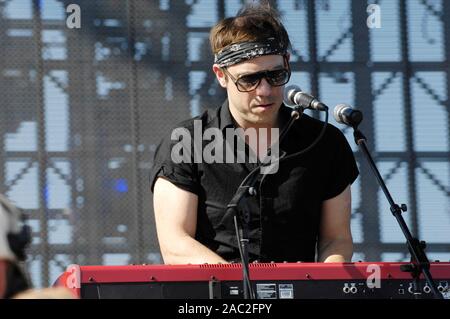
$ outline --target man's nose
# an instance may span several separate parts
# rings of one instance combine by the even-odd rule
[[[272,86],[269,84],[265,78],[262,78],[260,83],[256,89],[256,95],[261,96],[268,96],[270,95],[272,90]]]

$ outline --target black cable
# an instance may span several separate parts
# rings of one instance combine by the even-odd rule
[[[329,116],[328,112],[324,112],[326,113],[325,121],[319,135],[314,141],[313,143],[304,149],[288,156],[280,156],[279,158],[272,162],[272,163],[281,162],[281,160],[285,160],[290,159],[294,157],[302,155],[312,149],[321,139],[325,133],[327,124],[328,124]],[[265,165],[266,164],[260,164],[247,175],[241,183],[238,188],[243,187],[246,183],[255,173],[256,172],[261,169],[261,167]],[[284,137],[287,130],[288,129],[292,126],[292,123],[297,119],[292,116],[291,117],[291,118],[286,126],[286,127],[280,135],[282,137]],[[263,174],[263,179],[264,177],[269,174]],[[280,138],[279,144],[281,145],[281,140]]]
[[[307,152],[309,151],[318,144],[318,143],[322,138],[325,133],[329,118],[329,116],[328,112],[324,112],[326,113],[325,121],[322,128],[320,133],[313,143],[304,149],[293,154],[284,157],[282,156],[277,160],[273,161],[276,163],[277,162],[281,162],[281,159],[285,161],[292,158],[302,155]],[[268,174],[264,174],[261,180],[260,185],[260,187],[262,183],[265,178]]]
[[[290,155],[280,159],[281,162],[281,159],[286,160],[303,154],[309,151],[314,147],[317,145],[317,144],[321,139],[325,133],[329,118],[329,116],[328,112],[325,112],[326,115],[324,124],[319,135],[314,141],[313,143],[304,149],[296,153]]]
[[[242,263],[243,270],[244,274],[244,281],[243,285],[246,285],[251,299],[255,298],[253,289],[251,285],[251,281],[249,275],[248,262],[244,256],[244,253],[240,244],[242,240],[239,231],[237,220],[237,216],[235,214],[234,219],[235,229],[239,252]],[[273,162],[271,164],[296,157],[302,155],[310,150],[317,145],[317,144],[322,138],[325,133],[329,118],[328,112],[326,112],[325,122],[324,123],[320,133],[316,139],[314,140],[312,144],[300,151],[295,153],[288,156],[281,155],[280,157]],[[280,136],[278,143],[280,145],[294,121],[298,119],[303,113],[302,111],[297,113],[293,112],[289,121],[283,130]],[[251,179],[250,185],[254,184],[256,180],[256,172],[261,169],[261,167],[265,165],[264,163],[259,165],[248,174],[241,183],[238,188],[239,189],[245,185]],[[259,184],[259,191],[261,186],[264,179],[268,174],[264,174]]]

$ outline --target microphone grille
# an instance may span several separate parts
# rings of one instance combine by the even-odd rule
[[[293,102],[293,98],[296,92],[300,92],[301,90],[301,88],[299,86],[295,85],[290,85],[286,87],[285,87],[283,96],[284,104],[288,106],[293,106],[295,105]]]
[[[336,121],[337,122],[343,124],[345,124],[342,118],[341,117],[342,111],[347,108],[351,108],[350,105],[342,103],[343,104],[338,104],[334,109],[334,110],[333,114]]]

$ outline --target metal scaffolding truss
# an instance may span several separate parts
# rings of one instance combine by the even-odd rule
[[[157,144],[175,123],[220,105],[226,96],[217,83],[211,70],[212,58],[208,41],[209,28],[221,18],[234,14],[244,1],[106,0],[77,0],[81,10],[81,29],[69,29],[66,24],[68,0],[8,0],[0,2],[1,76],[0,148],[3,152],[0,165],[0,192],[5,193],[23,208],[34,231],[28,264],[36,286],[49,286],[68,264],[152,263],[160,261],[154,226],[148,174]],[[449,104],[450,80],[450,1],[416,0],[365,1],[357,0],[285,0],[269,2],[279,10],[293,41],[292,69],[301,85],[321,99],[340,97],[340,102],[352,103],[364,113],[363,130],[387,184],[394,186],[393,195],[404,192],[400,197],[408,206],[407,220],[413,233],[428,241],[431,233],[439,234],[430,239],[427,251],[434,256],[450,257],[450,237],[441,234],[450,229],[449,190],[450,127]],[[355,258],[373,261],[409,258],[401,236],[392,239],[395,223],[379,194],[378,186],[361,154],[354,148],[361,174],[354,191],[355,196],[352,222],[355,232]],[[380,30],[367,28],[368,4],[377,3],[381,9],[383,26]],[[443,56],[431,58],[427,47],[438,48]],[[350,130],[340,126],[353,146]],[[384,143],[390,139],[397,142],[388,147]],[[421,32],[415,32],[417,18]],[[437,115],[420,118],[426,112]]]

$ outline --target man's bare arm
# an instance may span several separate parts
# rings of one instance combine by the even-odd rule
[[[181,189],[165,179],[160,177],[155,183],[154,188],[154,195],[153,199],[157,234],[163,259],[166,264],[192,264],[215,263],[227,263],[225,260],[195,239],[195,235],[197,222],[197,216],[198,196],[187,191]]]
[[[353,254],[353,243],[350,226],[351,208],[351,190],[349,185],[343,192],[335,197],[325,201],[322,206],[320,230],[319,243],[319,262],[350,262]]]

